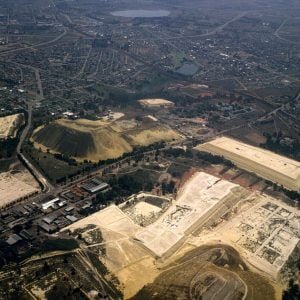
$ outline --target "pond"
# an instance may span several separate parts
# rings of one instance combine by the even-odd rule
[[[198,71],[199,67],[195,64],[191,62],[185,62],[180,68],[176,70],[176,72],[183,75],[190,76],[194,75]]]
[[[123,10],[119,11],[115,11],[110,13],[114,16],[115,16],[131,18],[147,18],[164,17],[169,15],[170,13],[169,11],[165,10]]]

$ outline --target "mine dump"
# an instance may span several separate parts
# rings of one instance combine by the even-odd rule
[[[31,175],[26,172],[21,176],[30,178],[30,180],[34,182],[27,183],[26,180],[22,180],[19,174],[14,174],[10,172],[2,172],[0,175],[0,209],[10,204],[15,203],[39,192],[39,189],[34,181],[31,177]]]
[[[171,200],[165,197],[156,196],[149,194],[141,193],[133,196],[128,199],[128,200],[122,208],[123,210],[133,221],[141,226],[148,226],[159,218],[166,210],[169,207]]]
[[[143,146],[147,146],[161,141],[170,142],[177,141],[181,139],[179,134],[167,126],[154,122],[138,123],[134,120],[126,120],[108,121],[100,120],[94,121],[83,119],[71,120],[63,119],[59,119],[49,124],[39,127],[34,131],[31,140],[36,148],[45,152],[49,151],[55,153],[61,153],[73,157],[79,161],[88,160],[96,161],[119,157],[132,151],[134,147]]]
[[[140,100],[137,101],[144,107],[149,108],[169,108],[174,106],[174,103],[171,101],[164,99],[142,99]]]
[[[74,223],[68,227],[64,228],[63,232],[70,232],[72,236],[81,239],[85,245],[83,248],[96,254],[101,262],[115,275],[126,288],[124,292],[126,298],[133,296],[143,285],[153,280],[157,273],[154,269],[154,258],[144,249],[137,244],[133,239],[135,234],[142,228],[133,222],[119,207],[112,205],[81,220]]]
[[[99,261],[105,265],[119,280],[126,298],[133,297],[140,289],[143,296],[152,294],[152,281],[156,290],[161,288],[164,295],[164,286],[160,285],[159,277],[169,278],[181,285],[191,286],[193,293],[209,297],[220,289],[220,285],[236,286],[225,290],[228,295],[246,295],[245,285],[255,286],[264,279],[253,273],[253,269],[277,279],[299,245],[300,216],[298,211],[269,196],[251,192],[238,185],[207,173],[198,171],[190,175],[174,197],[159,196],[143,192],[131,196],[123,203],[118,206],[112,205],[74,223],[62,230],[81,241],[81,248],[96,255]],[[186,272],[182,278],[175,273],[175,269],[170,273],[163,268],[178,259],[178,271],[185,266]],[[272,288],[266,280],[258,292],[272,294]],[[201,255],[201,260],[187,264],[179,261],[187,258]],[[232,254],[237,261],[236,265],[232,266]],[[211,252],[210,247],[217,256],[211,256]],[[210,260],[219,257],[212,264]],[[187,280],[186,276],[191,276],[191,280]]]
[[[103,227],[112,231],[116,231],[120,234],[128,236],[132,236],[132,234],[136,232],[139,226],[134,223],[121,209],[114,205],[113,205],[104,209],[85,218],[80,220],[65,228],[64,227],[64,231],[69,230],[73,232],[77,229],[92,225],[95,229],[96,227],[100,228]]]
[[[22,114],[16,114],[7,116],[4,117],[0,117],[0,140],[2,139],[13,138],[15,137],[18,130],[24,123],[24,115]]]
[[[241,168],[254,173],[261,177],[271,181],[277,184],[282,185],[288,189],[298,191],[300,190],[300,162],[288,158],[260,148],[249,145],[227,137],[221,137],[206,143],[198,145],[196,149],[200,151],[208,152],[214,155],[222,156],[231,161],[236,165]]]
[[[220,232],[223,237],[228,239],[238,247],[242,253],[244,252],[251,264],[275,277],[277,276],[290,257],[297,248],[299,244],[300,234],[300,214],[297,209],[288,206],[275,199],[268,196],[259,195],[257,198],[258,203],[251,208],[246,210],[238,215],[230,221],[226,223]]]
[[[211,222],[216,216],[220,217],[220,212],[225,213],[228,209],[228,203],[236,203],[244,194],[244,190],[239,186],[203,172],[196,172],[193,176],[178,193],[177,199],[166,212],[155,222],[143,230],[137,233],[135,237],[138,241],[155,255],[159,257],[167,256],[174,252],[184,238],[195,229],[206,224],[207,222]]]

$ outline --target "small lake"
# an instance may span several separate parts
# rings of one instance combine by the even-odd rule
[[[147,18],[164,17],[169,15],[170,13],[169,11],[165,10],[124,10],[120,11],[117,11],[111,12],[111,15],[115,16],[131,18]]]
[[[180,68],[176,70],[176,72],[183,75],[190,76],[194,75],[198,71],[199,67],[195,64],[191,62],[187,62],[183,64]]]

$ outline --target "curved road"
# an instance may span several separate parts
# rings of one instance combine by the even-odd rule
[[[19,157],[21,157],[22,161],[22,162],[36,178],[39,183],[43,186],[42,191],[45,192],[49,192],[54,189],[54,188],[42,174],[33,166],[23,154],[21,151],[21,148],[24,141],[29,132],[32,122],[32,104],[30,100],[27,104],[28,106],[28,117],[27,124],[22,133],[20,137],[19,142],[17,146],[16,151]]]

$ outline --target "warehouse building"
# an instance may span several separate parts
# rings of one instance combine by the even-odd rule
[[[100,178],[96,177],[92,179],[85,182],[82,186],[83,189],[88,192],[92,194],[102,191],[108,188],[109,186],[108,184],[100,180]]]

